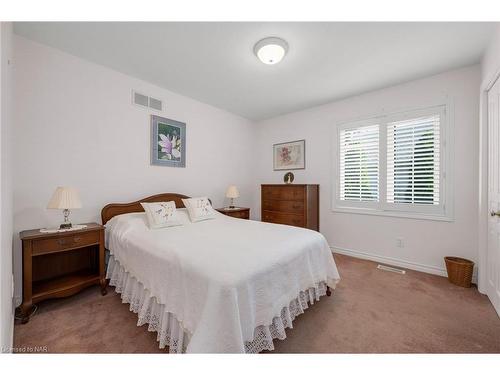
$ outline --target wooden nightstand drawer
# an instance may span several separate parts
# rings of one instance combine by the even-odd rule
[[[53,238],[34,240],[32,252],[33,256],[68,250],[90,245],[99,244],[100,233],[97,231],[74,234],[58,238]]]
[[[235,218],[249,219],[249,211],[247,210],[243,211],[240,211],[229,214],[229,216],[231,216]]]
[[[247,219],[247,221],[250,217],[250,210],[249,208],[237,207],[239,208],[231,209],[225,208],[221,208],[215,209],[219,212],[227,216],[234,217],[232,218]]]

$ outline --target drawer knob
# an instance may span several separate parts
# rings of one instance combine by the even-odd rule
[[[81,237],[74,237],[73,240],[75,242],[79,242],[81,239]]]
[[[66,240],[64,239],[60,239],[56,242],[58,242],[58,244],[62,246],[66,244]]]

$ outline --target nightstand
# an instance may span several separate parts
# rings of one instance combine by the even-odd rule
[[[27,323],[32,312],[34,304],[47,299],[66,297],[74,294],[91,285],[101,285],[101,295],[106,295],[106,288],[104,262],[104,226],[96,223],[86,223],[86,228],[64,232],[50,233],[41,233],[38,229],[22,231],[20,237],[22,241],[23,263],[23,301],[20,307],[21,323]]]
[[[246,219],[248,220],[250,216],[250,208],[239,207],[235,207],[234,209],[226,207],[222,208],[215,209],[219,212],[225,215],[230,216],[236,218]]]

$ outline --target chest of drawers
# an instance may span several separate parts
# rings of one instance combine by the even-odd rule
[[[261,220],[265,222],[283,224],[301,227],[319,231],[319,185],[315,184],[263,184],[261,187]]]

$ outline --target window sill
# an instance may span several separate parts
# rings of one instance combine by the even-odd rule
[[[381,216],[403,218],[421,220],[439,221],[448,222],[453,222],[454,218],[449,215],[438,215],[432,214],[407,212],[393,211],[387,211],[372,209],[361,208],[343,207],[334,207],[330,210],[333,212],[364,215]]]

